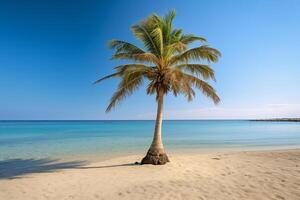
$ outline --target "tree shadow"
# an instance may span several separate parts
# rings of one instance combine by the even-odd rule
[[[9,160],[4,160],[0,161],[0,179],[12,179],[19,178],[23,175],[34,173],[41,173],[52,172],[63,169],[78,168],[82,166],[87,164],[87,162],[85,161],[79,161],[63,162],[59,162],[59,160],[51,159],[7,159]]]
[[[125,164],[121,164],[111,165],[99,166],[83,167],[79,167],[79,169],[97,169],[108,168],[123,167],[128,166],[132,166],[141,165],[138,163],[129,163]]]

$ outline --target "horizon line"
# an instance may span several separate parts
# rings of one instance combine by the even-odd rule
[[[155,121],[155,119],[0,119],[0,122],[7,121]],[[259,118],[261,119],[256,118],[238,119],[165,119],[162,121],[240,121],[259,120],[280,120],[278,119],[291,120],[300,119],[300,118],[288,118],[284,117],[286,118]]]

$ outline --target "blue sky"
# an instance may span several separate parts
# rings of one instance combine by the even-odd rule
[[[217,82],[213,83],[222,101],[217,107],[199,92],[193,102],[187,103],[184,97],[175,98],[171,96],[166,97],[165,119],[235,119],[277,117],[300,117],[300,77],[299,55],[300,49],[300,1],[294,0],[254,0],[250,1],[242,0],[182,1],[178,0],[170,1],[165,0],[87,1],[15,1],[11,1],[0,1],[0,119],[154,119],[156,108],[154,97],[145,95],[144,87],[123,102],[109,114],[104,112],[110,98],[118,83],[117,79],[108,81],[96,86],[91,82],[111,72],[113,67],[119,63],[109,60],[112,53],[107,47],[107,41],[111,39],[121,39],[136,43],[130,32],[130,26],[154,12],[164,14],[171,9],[176,9],[175,27],[184,29],[186,33],[193,33],[206,38],[211,46],[219,49],[223,53],[219,63],[213,65],[216,72]]]

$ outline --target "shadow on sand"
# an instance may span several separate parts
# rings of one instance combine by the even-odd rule
[[[112,168],[119,167],[132,166],[141,165],[138,163],[130,163],[126,164],[121,164],[111,165],[99,166],[83,167],[79,167],[79,169],[95,169],[99,168],[97,169],[106,168]]]
[[[86,161],[79,161],[63,162],[59,162],[59,160],[55,159],[7,159],[9,160],[4,160],[0,161],[0,179],[11,179],[22,178],[23,175],[35,173],[47,173],[52,172],[63,169],[99,169],[110,168],[132,166],[136,166],[141,164],[137,162],[133,163],[119,164],[114,165],[92,166],[85,166],[89,163]]]
[[[54,172],[54,171],[62,169],[79,168],[82,166],[87,164],[87,162],[85,161],[79,161],[63,162],[59,162],[59,160],[49,159],[10,159],[6,160],[0,161],[0,179],[10,179],[21,178],[22,175],[24,175],[32,173],[37,173]]]

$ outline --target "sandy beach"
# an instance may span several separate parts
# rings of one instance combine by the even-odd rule
[[[300,199],[300,150],[281,150],[279,151],[259,151],[237,152],[203,153],[177,154],[170,155],[171,162],[164,166],[140,165],[134,165],[133,162],[139,161],[142,155],[117,158],[101,162],[87,164],[79,162],[60,163],[52,164],[40,161],[34,169],[39,169],[39,174],[29,170],[30,166],[25,164],[21,169],[13,166],[6,170],[2,162],[0,185],[0,200],[29,200],[84,199],[208,199],[261,199],[278,199],[295,200]],[[13,172],[19,170],[17,174]]]

